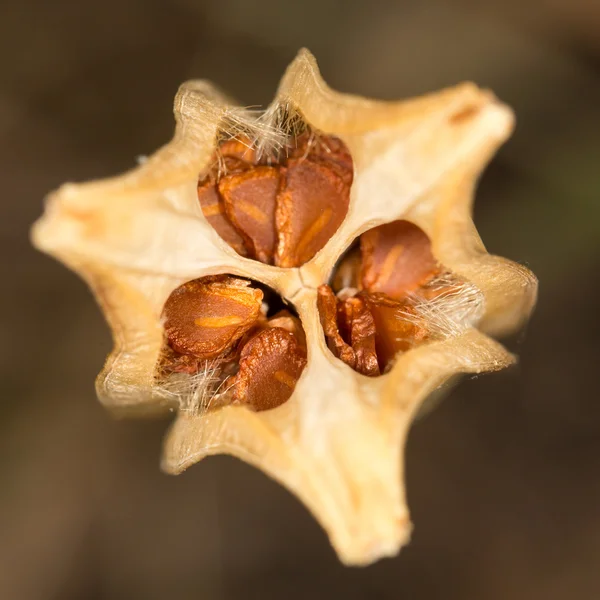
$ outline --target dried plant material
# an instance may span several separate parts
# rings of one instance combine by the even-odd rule
[[[362,259],[361,280],[362,287],[371,292],[383,293],[392,298],[400,299],[407,293],[415,290],[434,277],[440,270],[438,263],[432,253],[430,239],[419,227],[406,220],[398,220],[372,229],[361,235],[360,242]]]
[[[404,352],[428,339],[427,321],[419,316],[418,312],[408,303],[395,300],[383,294],[365,294],[363,298],[374,320],[376,334],[375,339],[378,359],[382,372],[386,372],[398,354]]]
[[[343,360],[359,373],[375,377],[390,369],[398,354],[434,338],[457,335],[476,323],[481,314],[483,299],[474,286],[445,271],[432,254],[430,238],[419,227],[406,220],[400,220],[365,231],[360,238],[360,252],[355,247],[336,265],[332,278],[334,287],[338,290],[337,299],[328,285],[320,286],[318,307],[328,346],[339,359],[344,349],[352,359]],[[333,317],[333,309],[337,307],[337,321]]]
[[[380,102],[336,93],[322,81],[313,57],[303,50],[285,73],[272,104],[263,113],[235,106],[205,81],[184,83],[175,100],[176,131],[173,140],[133,171],[106,181],[64,186],[50,197],[44,217],[33,228],[33,243],[80,273],[92,287],[114,333],[115,347],[96,383],[99,397],[112,410],[126,415],[179,411],[164,444],[163,470],[177,474],[206,456],[222,452],[238,456],[276,478],[305,503],[325,529],[341,559],[347,564],[365,564],[397,552],[409,539],[411,527],[404,486],[402,451],[410,424],[426,398],[456,374],[498,370],[515,359],[487,334],[500,335],[516,329],[528,318],[536,299],[536,280],[526,268],[487,253],[470,218],[475,184],[486,163],[512,130],[512,113],[489,93],[469,83],[405,102]],[[296,309],[306,337],[306,364],[299,377],[303,346],[287,328],[266,328],[263,312],[229,352],[236,358],[228,362],[218,357],[195,361],[186,357],[166,378],[160,367],[165,348],[163,307],[174,290],[190,281],[228,273],[270,287]],[[218,186],[221,178],[243,174],[261,166],[280,170],[274,220],[277,239],[273,263],[295,268],[281,268],[238,256],[255,251],[226,214]],[[398,221],[408,221],[425,232],[441,271],[432,270],[423,245],[409,245],[403,257],[415,255],[419,269],[400,269],[401,253],[390,273],[384,268],[391,253],[385,245],[374,244],[363,290],[347,285],[337,298],[319,287],[329,283],[342,254],[367,231]],[[364,298],[375,323],[375,348],[386,328],[410,327],[392,335],[409,341],[398,351],[391,339],[388,359],[377,356],[384,375],[367,377],[349,368],[327,348],[337,326],[338,304],[354,297]],[[274,371],[288,372],[296,387],[255,387],[255,381],[272,381]],[[174,344],[179,348],[197,348],[185,335]],[[208,346],[210,353],[230,343],[221,340]],[[330,312],[325,320],[317,307],[324,302]],[[257,360],[264,348],[274,348],[268,358]],[[350,333],[346,346],[356,357]],[[358,338],[369,348],[369,334]],[[190,320],[176,326],[185,333]],[[209,182],[218,199],[204,187]]]
[[[200,358],[192,354],[182,353],[176,351],[170,346],[167,343],[164,348],[157,367],[158,379],[164,379],[175,373],[181,373],[189,375],[196,375],[204,366],[207,359]]]
[[[244,163],[245,168],[251,168],[258,160],[256,151],[253,147],[252,142],[248,137],[240,137],[238,138],[232,138],[225,141],[220,144],[218,149],[220,157],[225,160],[229,158],[236,159]]]
[[[249,287],[249,282],[231,277],[208,278],[191,281],[174,290],[165,304],[163,313],[165,333],[170,347],[176,352],[202,359],[213,358],[228,352],[233,346],[255,323],[259,315],[263,295],[260,290]]]
[[[299,319],[288,311],[284,309],[273,316],[266,321],[264,327],[268,328],[272,328],[276,327],[281,328],[293,334],[300,346],[306,350],[307,345],[306,338],[303,328]]]
[[[430,335],[436,339],[459,335],[469,328],[475,326],[482,318],[485,308],[485,303],[483,294],[476,286],[449,273],[443,272],[413,293],[409,294],[406,301],[410,310],[402,312],[402,319],[414,322],[417,326],[426,323]]]
[[[244,239],[239,232],[232,224],[225,212],[225,204],[218,192],[215,181],[210,178],[199,183],[197,190],[198,197],[203,214],[207,220],[223,240],[239,254],[247,257],[249,253],[244,243]]]
[[[232,361],[225,362],[220,359],[204,360],[196,359],[195,363],[190,363],[190,371],[179,371],[174,367],[182,362],[192,361],[193,357],[186,355],[170,355],[168,349],[163,352],[157,373],[156,384],[157,391],[177,405],[179,410],[189,415],[197,415],[231,403],[231,389],[230,380],[233,374],[228,372],[230,367],[236,363]]]
[[[252,256],[264,263],[272,265],[276,241],[275,220],[275,208],[279,185],[279,173],[277,169],[263,166],[254,168],[242,173],[229,175],[222,178],[218,184],[218,188],[224,203],[227,216],[236,229],[244,238]]]
[[[342,141],[334,137],[305,132],[297,138],[293,136],[272,155],[267,157],[244,136],[239,140],[230,139],[219,144],[213,169],[198,183],[198,196],[204,215],[224,240],[242,256],[248,256],[266,264],[275,264],[281,267],[297,267],[311,259],[326,243],[344,219],[348,209],[349,191],[353,176],[351,155]]]
[[[320,321],[329,348],[335,356],[352,368],[356,368],[356,354],[352,347],[346,342],[340,332],[338,319],[339,309],[339,301],[329,286],[325,284],[318,287],[317,308],[319,313]]]
[[[342,323],[340,329],[347,332],[346,336],[356,356],[356,363],[355,368],[358,373],[369,376],[376,376],[380,374],[376,348],[376,330],[374,318],[363,297],[351,297],[344,300],[340,305],[338,312],[338,318]]]
[[[333,170],[343,181],[346,186],[350,187],[353,180],[353,162],[352,157],[347,147],[340,139],[333,136],[321,135],[317,136],[312,133],[304,133],[297,138],[296,142],[288,153],[288,158],[295,158],[306,159],[311,162],[321,164],[329,169]]]
[[[283,171],[284,182],[277,201],[276,223],[279,234],[275,260],[276,265],[282,267],[297,267],[309,261],[318,251],[322,249],[339,227],[347,214],[349,199],[349,188],[342,178],[331,167],[308,160],[293,159],[288,161],[287,166]]]
[[[235,378],[234,387],[234,399],[259,411],[271,409],[281,405],[289,399],[306,364],[306,352],[302,347],[294,334],[279,327],[273,327],[265,330],[252,337],[244,347],[241,354],[239,371]]]

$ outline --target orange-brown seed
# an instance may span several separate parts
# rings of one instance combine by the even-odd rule
[[[218,276],[194,280],[186,283],[174,290],[167,300],[163,309],[164,328],[168,343],[172,349],[181,354],[189,354],[201,359],[213,358],[230,351],[233,346],[255,323],[259,315],[263,294],[261,290],[250,287],[247,281],[227,276]]]
[[[347,186],[351,186],[353,179],[353,162],[349,151],[345,144],[338,138],[333,136],[317,135],[307,132],[296,139],[296,146],[288,155],[289,158],[303,158],[315,162],[323,164],[334,170],[341,178]]]
[[[380,368],[383,373],[389,368],[397,354],[413,347],[427,339],[428,333],[425,322],[419,319],[413,307],[407,303],[395,300],[383,294],[372,294],[363,292],[359,295],[364,299],[373,317],[375,326],[375,343]]]
[[[330,286],[324,284],[318,287],[317,306],[321,323],[325,336],[328,347],[334,355],[352,368],[356,367],[356,354],[350,345],[345,341],[340,332],[338,325],[338,313],[339,301],[333,292]]]
[[[209,177],[199,182],[197,190],[198,197],[203,214],[209,223],[222,239],[234,249],[239,254],[243,256],[248,256],[248,251],[245,245],[242,237],[226,216],[224,204],[218,193],[215,182]]]
[[[278,327],[290,332],[295,336],[299,344],[305,349],[307,348],[306,338],[305,333],[299,318],[293,315],[288,310],[283,309],[267,320],[265,324],[265,328],[271,328]]]
[[[275,265],[282,267],[298,267],[312,258],[329,240],[339,227],[347,214],[349,199],[349,187],[339,175],[329,166],[308,160],[300,159],[290,159],[282,170],[282,179],[281,190],[277,198],[275,221],[278,234],[278,240],[275,256]]]
[[[380,372],[376,350],[376,332],[374,319],[363,297],[349,297],[339,304],[338,316],[341,331],[346,332],[347,338],[356,356],[355,371],[368,376],[378,376]]]
[[[219,152],[223,158],[229,157],[238,159],[250,165],[254,164],[256,161],[256,152],[252,146],[251,139],[244,137],[233,138],[220,143],[218,148]]]
[[[362,259],[361,284],[363,289],[376,293],[383,293],[394,299],[400,299],[407,293],[415,290],[439,273],[440,267],[431,250],[431,243],[427,235],[417,226],[405,220],[399,220],[372,229],[362,234],[360,240]]]
[[[228,219],[241,234],[254,257],[263,263],[272,264],[276,241],[275,222],[275,206],[279,185],[279,170],[273,167],[259,166],[244,172],[232,174],[222,177],[218,185]]]
[[[289,399],[306,364],[306,353],[292,333],[281,328],[276,327],[263,330],[251,338],[243,348],[241,353],[239,371],[234,380],[234,399],[258,411],[274,408],[284,403]]]

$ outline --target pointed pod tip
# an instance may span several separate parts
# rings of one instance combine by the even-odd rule
[[[389,524],[385,531],[377,532],[370,536],[358,536],[341,543],[336,539],[335,535],[331,536],[331,542],[341,562],[345,565],[351,567],[366,567],[384,558],[391,558],[397,556],[401,549],[410,543],[413,526],[407,514]]]
[[[294,61],[306,61],[316,66],[317,62],[315,57],[311,51],[307,47],[303,47],[298,50]]]

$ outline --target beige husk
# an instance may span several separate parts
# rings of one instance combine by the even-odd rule
[[[411,528],[403,480],[403,448],[411,421],[425,398],[456,374],[499,370],[514,361],[512,355],[485,334],[499,335],[514,330],[528,317],[536,301],[536,279],[526,268],[486,253],[471,219],[471,205],[477,177],[513,127],[513,113],[490,94],[468,83],[414,100],[395,103],[379,102],[335,93],[322,81],[313,56],[304,49],[286,71],[272,106],[259,119],[234,106],[210,84],[198,80],[182,84],[175,101],[176,131],[173,140],[135,169],[117,178],[82,184],[66,184],[49,197],[45,214],[33,227],[33,244],[60,259],[88,281],[105,313],[114,334],[115,347],[96,383],[100,401],[118,414],[140,415],[178,409],[182,402],[155,383],[155,368],[163,337],[159,313],[169,293],[184,281],[215,273],[239,274],[266,283],[295,304],[307,334],[309,361],[290,400],[275,410],[256,413],[234,405],[208,411],[180,409],[165,442],[162,466],[166,472],[177,474],[209,454],[230,453],[260,468],[294,492],[320,521],[344,564],[362,565],[395,553],[409,540]],[[218,136],[239,131],[254,134],[264,146],[281,143],[280,115],[299,115],[315,129],[341,137],[351,150],[356,166],[348,217],[324,249],[302,268],[285,270],[241,258],[227,246],[205,221],[196,198],[197,175],[207,168]],[[402,355],[386,375],[373,379],[361,376],[332,356],[326,347],[316,308],[316,287],[327,280],[335,262],[356,236],[370,227],[401,218],[411,219],[430,235],[436,256],[447,268],[481,292],[478,330],[468,324]]]

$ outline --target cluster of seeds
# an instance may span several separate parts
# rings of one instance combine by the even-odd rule
[[[429,237],[418,227],[404,219],[371,229],[361,235],[359,247],[350,251],[337,268],[332,281],[332,287],[326,284],[318,288],[318,308],[328,346],[334,355],[360,373],[369,376],[376,376],[388,370],[396,356],[431,337],[430,325],[420,312],[421,303],[448,292],[447,288],[433,285],[443,270],[432,254]]]
[[[306,363],[306,342],[300,321],[287,310],[283,310],[268,319],[262,291],[246,280],[225,275],[206,277],[188,282],[175,290],[168,299],[163,310],[164,327],[169,350],[163,357],[162,371],[192,375],[199,372],[210,374],[206,381],[212,388],[208,393],[227,395],[231,401],[242,403],[257,410],[272,408],[281,404],[289,398]],[[225,379],[230,385],[223,386]]]
[[[220,145],[217,166],[198,183],[198,195],[204,216],[221,237],[241,255],[283,268],[298,267],[311,259],[327,242],[343,221],[348,209],[350,188],[353,177],[352,159],[346,147],[339,139],[329,136],[318,136],[306,132],[285,148],[276,157],[265,155],[260,157],[247,140],[228,140]]]
[[[211,170],[198,182],[198,199],[204,215],[215,230],[239,255],[283,268],[297,268],[312,258],[328,241],[347,215],[353,172],[352,157],[340,139],[306,132],[299,136],[276,156],[261,157],[247,140],[227,140],[219,145]],[[274,314],[258,284],[228,274],[189,281],[172,292],[163,309],[165,343],[158,376],[207,374],[204,393],[225,402],[241,403],[257,411],[273,408],[288,400],[307,362],[306,339],[299,319],[287,308]],[[318,309],[328,347],[336,357],[364,376],[376,376],[387,371],[398,354],[431,337],[428,324],[416,307],[441,291],[431,284],[443,271],[431,252],[430,238],[417,226],[404,220],[376,227],[361,235],[359,245],[349,251],[336,268],[329,284],[318,288]]]

